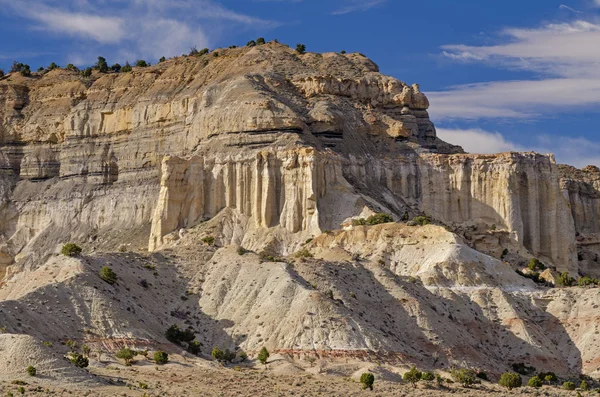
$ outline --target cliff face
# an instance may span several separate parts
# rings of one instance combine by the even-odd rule
[[[451,155],[462,150],[439,140],[427,113],[428,101],[416,84],[412,86],[378,73],[376,65],[359,54],[297,54],[285,46],[272,43],[264,46],[220,51],[218,56],[177,58],[148,68],[136,68],[133,73],[100,75],[84,80],[77,74],[60,69],[31,79],[12,74],[0,81],[0,163],[3,178],[0,188],[0,208],[4,220],[0,226],[0,265],[35,266],[35,261],[66,240],[88,241],[98,248],[107,248],[128,230],[148,239],[151,251],[160,247],[165,234],[194,225],[228,207],[252,223],[252,229],[281,229],[287,238],[277,251],[292,252],[301,241],[324,230],[339,228],[344,221],[361,213],[365,207],[402,216],[406,211],[412,216],[422,213],[454,226],[494,224],[531,253],[564,270],[577,271],[573,220],[559,185],[556,164],[548,157],[531,154],[506,154],[495,156]],[[245,236],[236,239],[256,248],[262,244]],[[595,224],[595,214],[585,215],[588,223]],[[580,203],[582,208],[593,208],[588,201]]]

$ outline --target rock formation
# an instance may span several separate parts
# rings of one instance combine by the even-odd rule
[[[204,326],[204,342],[240,345],[253,352],[266,342],[272,349],[353,354],[384,352],[404,364],[431,359],[436,354],[447,367],[466,360],[499,372],[508,360],[530,360],[541,367],[567,373],[596,371],[588,361],[598,348],[583,328],[571,331],[566,323],[579,323],[578,314],[590,312],[593,302],[576,302],[577,310],[563,302],[589,292],[546,291],[513,271],[532,257],[569,274],[598,274],[600,175],[597,169],[577,170],[556,164],[552,156],[533,153],[464,154],[461,148],[439,140],[427,112],[429,102],[420,89],[379,73],[376,64],[360,54],[299,54],[279,43],[222,50],[217,55],[179,57],[128,73],[93,74],[90,79],[64,69],[27,77],[11,73],[0,80],[0,278],[5,284],[0,293],[0,317],[14,331],[39,335],[33,315],[17,317],[1,302],[16,299],[19,314],[23,312],[23,298],[41,300],[54,287],[27,282],[27,277],[55,279],[59,304],[68,306],[79,322],[92,320],[95,337],[159,340],[172,316],[191,322],[176,302],[169,302],[171,317],[154,303],[168,298],[154,291],[150,303],[139,303],[127,288],[127,312],[136,306],[153,320],[127,316],[123,304],[112,308],[120,323],[98,308],[111,305],[94,278],[100,264],[111,263],[134,285],[138,276],[127,265],[140,271],[145,260],[170,269],[168,286],[181,295],[188,291],[177,283],[180,272],[197,292],[195,326],[223,320],[228,326]],[[415,229],[408,226],[354,227],[351,220],[379,212],[389,213],[398,221],[424,215],[438,225]],[[58,246],[71,241],[82,245],[87,256],[56,280]],[[62,339],[60,324],[51,313],[43,313],[45,334]],[[295,267],[277,256],[290,256],[301,249],[317,257]],[[399,335],[400,328],[417,341],[418,348],[409,347]],[[266,319],[265,334],[258,332],[258,315]],[[93,301],[66,303],[70,294]],[[380,315],[370,309],[387,301]],[[117,251],[138,252],[132,256],[112,254]],[[242,256],[246,249],[261,253]]]

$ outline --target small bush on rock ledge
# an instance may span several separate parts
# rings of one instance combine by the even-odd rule
[[[103,266],[100,271],[100,275],[101,279],[109,284],[115,284],[117,280],[117,276],[115,272],[109,267],[107,266]]]
[[[82,251],[82,248],[77,245],[73,243],[68,243],[64,245],[63,246],[61,250],[61,254],[66,256],[73,257],[80,255]]]

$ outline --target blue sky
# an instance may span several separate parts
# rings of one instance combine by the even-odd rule
[[[409,83],[418,83],[431,99],[430,113],[441,137],[451,142],[462,144],[469,152],[491,152],[512,150],[554,152],[558,161],[581,166],[600,162],[600,0],[573,0],[569,2],[548,0],[411,0],[91,0],[0,0],[0,68],[9,69],[13,60],[29,63],[34,70],[53,61],[59,64],[74,63],[80,66],[92,64],[98,55],[106,57],[110,63],[145,59],[154,63],[159,57],[187,53],[192,46],[215,48],[234,44],[243,45],[250,39],[262,36],[289,44],[304,43],[309,51],[356,51],[366,54],[378,64],[382,72]]]

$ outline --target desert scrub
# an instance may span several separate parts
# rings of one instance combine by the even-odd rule
[[[381,224],[386,223],[390,223],[394,222],[393,218],[391,215],[384,213],[376,213],[378,214],[372,215],[365,219],[363,218],[354,219],[352,222],[352,226],[363,226],[367,225],[369,226]]]
[[[80,255],[82,251],[82,248],[77,245],[73,243],[66,243],[68,244],[64,244],[61,250],[61,254],[66,256],[73,257]]]
[[[101,269],[99,274],[102,280],[111,285],[115,284],[117,280],[117,276],[115,272],[109,267],[104,265]]]
[[[27,372],[29,376],[36,376],[37,372],[36,368],[35,367],[30,365],[30,366],[27,367]]]
[[[506,372],[501,375],[498,385],[506,387],[508,390],[512,390],[513,388],[517,388],[522,386],[522,380],[520,375],[516,373],[512,372]]]
[[[162,365],[167,363],[169,359],[167,353],[163,351],[156,351],[153,356],[155,363],[159,365]]]
[[[262,347],[262,348],[259,353],[257,359],[264,365],[266,365],[268,361],[270,354],[266,348],[267,347]]]
[[[313,255],[308,249],[304,248],[295,253],[295,257],[298,258],[311,258],[315,257]]]
[[[201,240],[204,244],[211,245],[211,246],[215,244],[215,237],[211,236],[207,236],[201,239]]]
[[[476,375],[473,371],[466,369],[454,369],[450,371],[452,379],[460,384],[464,387],[469,387],[476,383],[477,383]]]
[[[363,373],[360,378],[360,383],[362,384],[362,388],[365,389],[369,388],[367,389],[373,390],[374,379],[374,375],[371,373]]]
[[[425,216],[418,216],[414,218],[413,218],[412,222],[417,225],[422,226],[424,226],[430,223],[430,219]]]
[[[527,384],[527,386],[531,387],[538,388],[542,387],[543,383],[542,379],[538,376],[534,376],[530,378]]]
[[[132,361],[135,356],[136,355],[134,351],[128,348],[124,348],[117,352],[116,357],[124,360],[126,366],[131,366],[132,362]]]
[[[404,381],[408,382],[409,384],[410,382],[413,387],[416,387],[417,382],[421,381],[422,376],[422,372],[417,369],[416,367],[412,367],[409,371],[404,374],[403,377]]]
[[[75,365],[76,367],[83,368],[88,367],[89,363],[89,360],[81,354],[77,353],[72,353],[69,359],[69,361]]]

